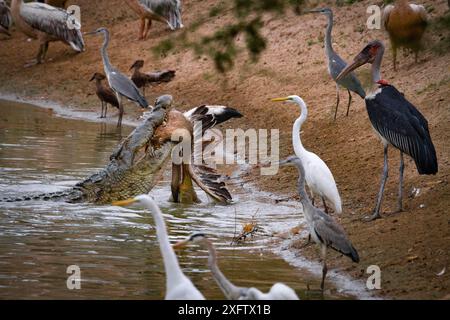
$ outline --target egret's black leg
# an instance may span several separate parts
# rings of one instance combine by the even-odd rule
[[[378,196],[376,206],[371,216],[366,218],[366,221],[371,221],[376,219],[381,218],[380,211],[380,209],[383,197],[385,186],[388,176],[388,147],[387,143],[384,147],[384,163],[382,179]]]
[[[402,202],[403,198],[402,193],[403,185],[403,181],[404,165],[403,152],[400,151],[400,161],[399,174],[400,172],[399,179],[399,186],[398,203],[397,212],[402,212],[403,210]]]
[[[352,100],[352,96],[350,90],[347,89],[349,97],[347,109],[346,116],[350,115],[349,114],[349,110]]]
[[[336,104],[334,117],[334,121],[336,120],[338,108],[340,101],[339,90],[339,86],[336,82],[336,97],[337,99]]]

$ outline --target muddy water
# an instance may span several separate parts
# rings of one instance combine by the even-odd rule
[[[165,278],[163,265],[150,214],[143,210],[85,204],[69,204],[61,202],[30,201],[13,203],[0,203],[0,298],[116,299],[120,298],[159,299],[164,297]],[[323,298],[320,294],[306,287],[319,288],[318,277],[303,268],[294,267],[285,260],[296,259],[266,234],[291,228],[299,223],[298,205],[291,203],[272,205],[268,195],[258,193],[242,186],[235,196],[235,203],[228,206],[211,204],[202,193],[203,204],[196,206],[185,206],[168,202],[169,194],[169,177],[167,173],[164,179],[151,193],[164,212],[172,241],[179,239],[194,231],[201,231],[209,234],[218,248],[220,268],[236,285],[253,286],[266,290],[275,282],[281,281],[294,288],[301,298]],[[114,125],[65,119],[57,116],[48,110],[22,104],[0,101],[0,193],[2,197],[50,191],[63,190],[102,167],[119,141],[130,132],[132,128],[124,128],[119,133]],[[193,246],[178,254],[182,268],[208,299],[220,299],[224,297],[213,281],[206,265],[207,253],[201,248]],[[262,231],[242,244],[233,246],[230,241],[243,222],[250,220],[258,209],[257,219]],[[72,264],[81,268],[81,290],[67,290],[67,268]],[[324,298],[347,298],[352,290],[335,289],[330,279],[331,293],[326,294]],[[320,273],[319,265],[308,266]]]

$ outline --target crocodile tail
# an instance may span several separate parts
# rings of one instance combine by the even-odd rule
[[[26,195],[19,197],[9,197],[0,199],[0,202],[14,202],[33,201],[37,200],[46,201],[56,201],[67,197],[70,193],[66,191],[60,191],[58,192],[46,193],[30,195]]]

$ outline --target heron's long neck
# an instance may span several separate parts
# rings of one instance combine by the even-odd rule
[[[101,50],[102,57],[105,71],[106,74],[108,74],[108,70],[109,70],[112,68],[107,51],[107,46],[108,48],[110,38],[109,37],[109,32],[105,31],[104,34],[104,41]]]
[[[307,118],[308,112],[306,105],[302,99],[300,98],[301,99],[297,102],[299,105],[301,110],[301,114],[300,116],[295,122],[293,126],[292,137],[293,142],[294,150],[297,156],[300,157],[305,151],[301,141],[301,132],[300,134],[302,124],[305,122]]]
[[[152,214],[155,222],[157,236],[160,247],[161,253],[163,258],[166,275],[166,280],[167,288],[171,288],[179,282],[179,279],[183,278],[183,274],[179,266],[178,260],[172,247],[170,244],[166,227],[162,213],[158,207],[152,203],[150,205]]]
[[[384,53],[384,46],[383,46],[378,49],[374,62],[372,64],[372,71],[371,69],[372,75],[372,79],[374,83],[375,83],[382,79],[381,76],[381,65]]]
[[[325,44],[326,52],[328,57],[332,57],[330,56],[335,53],[332,47],[332,37],[333,19],[333,15],[334,14],[330,13],[326,15],[328,19],[328,23],[326,31],[325,40]]]
[[[213,244],[208,241],[207,246],[209,254],[208,261],[208,265],[212,273],[215,280],[227,298],[228,299],[238,299],[240,294],[239,293],[239,288],[232,284],[223,274],[219,268],[217,264],[217,255],[216,250]]]
[[[305,174],[305,170],[303,165],[302,160],[296,162],[297,168],[299,173],[298,186],[298,191],[301,197],[301,201],[304,206],[307,205],[311,205],[312,207],[312,203],[306,191],[305,186],[305,182],[306,178]]]

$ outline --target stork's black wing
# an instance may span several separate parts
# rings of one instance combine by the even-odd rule
[[[424,116],[394,87],[389,85],[385,85],[380,88],[381,91],[372,97],[366,98],[366,105],[369,117],[372,124],[376,131],[391,144],[414,159],[419,174],[435,174],[438,170],[438,166],[435,148],[432,142],[428,127],[428,123]]]

